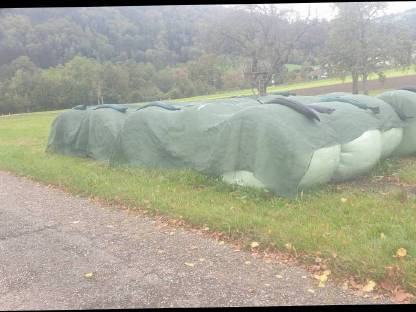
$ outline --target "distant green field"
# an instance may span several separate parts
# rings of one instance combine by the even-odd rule
[[[366,179],[367,184],[353,182],[336,185],[327,185],[305,193],[297,200],[292,201],[274,196],[266,191],[230,186],[215,178],[210,178],[189,170],[160,170],[140,168],[114,168],[93,160],[45,153],[50,125],[59,112],[44,112],[0,117],[0,170],[5,170],[63,188],[73,194],[89,197],[98,197],[109,202],[146,210],[150,213],[161,214],[173,219],[182,219],[188,224],[200,228],[208,226],[210,230],[223,233],[223,238],[241,242],[247,250],[252,241],[260,242],[260,249],[268,248],[291,254],[304,264],[311,264],[318,255],[332,272],[329,278],[341,278],[353,275],[364,284],[370,278],[378,284],[384,280],[401,285],[411,292],[416,292],[416,197],[400,186],[383,189],[375,182],[381,175],[396,175],[409,185],[416,187],[416,157],[399,160],[388,160],[380,164]],[[398,248],[406,248],[408,255],[403,260],[392,257]],[[397,268],[393,274],[389,267]]]
[[[268,88],[268,92],[281,91],[287,91],[299,89],[310,88],[333,85],[346,82],[353,82],[349,75],[344,81],[339,78],[335,78],[318,80],[298,83],[295,83],[277,86],[273,86]],[[253,90],[249,89],[245,89],[241,90],[237,90],[218,93],[207,95],[203,95],[181,99],[177,99],[173,101],[184,101],[207,100],[235,96],[253,95]],[[387,78],[397,77],[404,76],[412,75],[416,74],[414,67],[413,66],[409,69],[404,70],[396,69],[388,70],[384,72]],[[379,78],[375,73],[369,76],[369,80],[375,80]]]
[[[288,71],[290,72],[296,70],[298,70],[302,68],[302,66],[297,64],[287,64],[285,65]]]

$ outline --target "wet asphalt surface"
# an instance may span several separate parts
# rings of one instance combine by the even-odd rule
[[[141,215],[136,212],[114,207],[102,206],[87,199],[75,197],[24,178],[0,171],[0,310],[22,310],[184,307],[264,306],[300,305],[365,304],[389,303],[384,299],[365,298],[336,286],[329,281],[325,288],[318,287],[318,283],[304,269],[284,264],[268,263],[261,259],[255,258],[248,252],[236,251],[234,247],[183,229],[160,225],[155,219]]]

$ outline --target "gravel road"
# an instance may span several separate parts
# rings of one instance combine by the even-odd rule
[[[235,251],[233,247],[202,236],[181,228],[160,227],[156,220],[122,208],[101,206],[87,199],[75,197],[24,178],[0,171],[0,310],[77,309],[122,308],[256,306],[353,304],[369,304],[382,302],[372,298],[365,298],[335,286],[328,282],[325,288],[317,288],[317,282],[302,268],[279,264],[272,264],[254,257],[249,253]]]

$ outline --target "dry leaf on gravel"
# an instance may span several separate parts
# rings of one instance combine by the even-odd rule
[[[380,287],[386,290],[391,291],[395,288],[394,287],[393,285],[388,282],[390,281],[384,281],[380,282]]]
[[[404,292],[403,290],[400,290],[396,292],[393,298],[393,301],[397,303],[402,303],[406,302],[415,297],[412,294]]]
[[[185,265],[190,267],[194,267],[194,263],[186,262],[185,261]]]
[[[281,279],[283,278],[283,276],[278,274],[274,276],[276,276],[276,278]]]
[[[255,248],[259,246],[259,243],[254,241],[255,242],[252,242],[250,246],[252,247],[250,248]]]
[[[91,272],[87,273],[84,275],[86,278],[89,278],[93,276],[93,273]]]
[[[373,291],[375,286],[376,286],[376,283],[374,281],[370,280],[367,283],[362,289],[364,292],[369,292]]]
[[[328,279],[328,277],[331,273],[331,271],[330,270],[326,270],[321,274],[315,274],[314,277],[315,279],[319,280],[319,284],[318,287],[325,287],[325,284]]]

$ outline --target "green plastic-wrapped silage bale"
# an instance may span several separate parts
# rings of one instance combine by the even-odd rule
[[[332,178],[333,181],[344,181],[363,174],[369,172],[374,165],[380,160],[381,154],[381,134],[379,130],[370,130],[365,132],[358,138],[348,143],[341,145],[341,149],[340,162],[338,168],[336,169]]]
[[[403,136],[401,142],[398,146],[393,152],[392,155],[397,156],[406,156],[411,155],[416,153],[416,119],[407,122],[407,124],[403,129]]]
[[[80,128],[88,116],[88,112],[85,110],[72,109],[63,112],[53,121],[47,144],[47,151],[59,153],[70,156],[84,157],[86,153],[86,144],[80,144],[79,139],[79,134]]]
[[[312,187],[316,185],[328,183],[331,179],[339,165],[341,149],[341,145],[335,145],[333,146],[319,149],[315,151],[313,155],[308,169],[299,184],[299,189],[306,189]]]
[[[246,171],[241,170],[241,171],[228,172],[223,174],[222,177],[223,181],[227,183],[236,185],[253,187],[258,188],[264,188],[265,186],[261,181],[254,176],[252,172]]]
[[[83,129],[87,138],[86,156],[101,161],[108,161],[112,152],[117,138],[124,122],[127,117],[126,113],[110,108],[103,108],[96,110],[91,110],[88,117],[88,125]]]
[[[314,152],[308,169],[299,184],[299,189],[306,189],[320,184],[324,184],[329,182],[339,164],[341,148],[339,144],[334,146],[322,148]],[[242,186],[247,186],[259,188],[264,188],[264,184],[254,176],[252,172],[246,171],[237,171],[233,172],[228,172],[222,175],[223,181],[230,184],[234,184]]]
[[[402,140],[403,134],[403,128],[394,128],[381,132],[381,142],[382,146],[381,151],[381,159],[383,159],[387,158],[392,155],[392,154],[396,149],[398,147]]]
[[[411,91],[403,90],[394,90],[381,93],[378,98],[390,104],[394,109],[400,117],[404,121],[405,125],[403,129],[402,139],[400,143],[397,148],[393,151],[392,155],[397,156],[403,156],[410,155],[416,153],[416,93]]]

